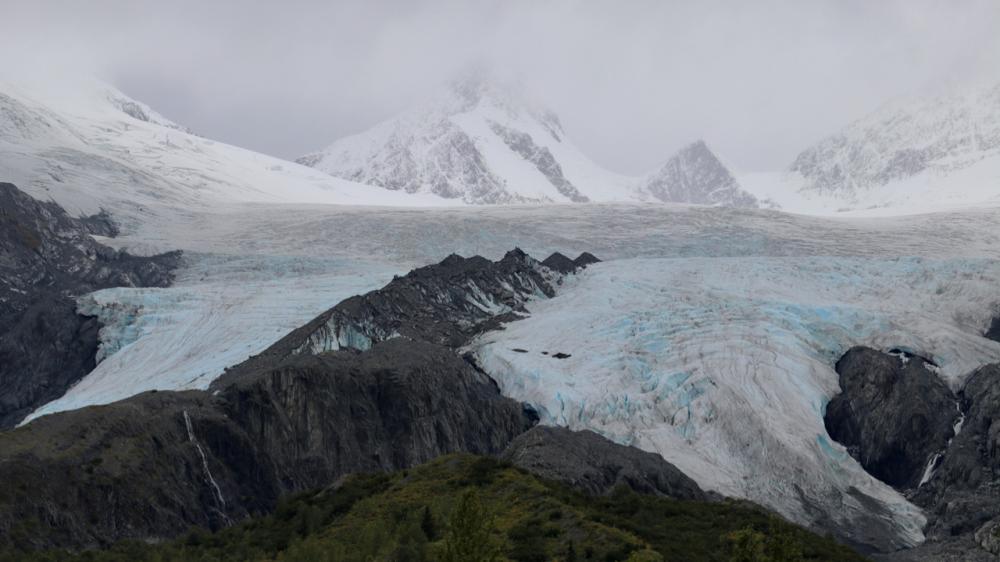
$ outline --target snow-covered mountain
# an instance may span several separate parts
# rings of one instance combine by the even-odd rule
[[[0,177],[15,184],[37,198],[54,199],[73,214],[91,214],[104,207],[124,223],[136,222],[155,208],[212,208],[227,202],[284,202],[377,205],[442,205],[450,202],[432,195],[410,195],[347,182],[283,160],[200,137],[106,84],[90,79],[41,84],[30,82],[0,82]]]
[[[338,140],[326,148],[300,158],[296,161],[344,179],[411,193],[430,193],[475,204],[555,202],[650,201],[757,207],[756,199],[741,189],[735,179],[702,141],[680,151],[647,177],[629,177],[606,170],[586,157],[568,138],[556,114],[529,101],[519,88],[496,80],[481,70],[452,81],[436,99],[392,118],[364,132]]]
[[[941,95],[903,98],[890,102],[799,154],[787,174],[769,176],[762,182],[760,178],[740,178],[752,187],[765,183],[763,192],[778,198],[784,208],[806,212],[868,211],[883,214],[899,214],[991,204],[1000,206],[1000,88],[999,84],[989,88],[962,87]]]
[[[338,177],[409,193],[431,193],[476,204],[539,202],[580,202],[629,198],[629,179],[601,169],[570,144],[556,115],[528,102],[516,87],[499,85],[476,70],[450,83],[437,98],[380,124],[365,132],[338,140],[324,150],[301,157],[298,161]]]

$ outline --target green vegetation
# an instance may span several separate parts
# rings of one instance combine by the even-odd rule
[[[544,481],[495,459],[451,454],[405,472],[350,477],[339,487],[289,498],[271,515],[214,533],[195,530],[179,540],[161,544],[122,542],[108,549],[73,554],[61,551],[0,554],[0,561],[203,561],[272,560],[280,562],[369,561],[416,562],[505,562],[594,562],[727,561],[769,562],[802,560],[859,561],[864,558],[831,540],[808,532],[744,502],[692,502],[638,495],[625,488],[608,497],[595,498],[577,493],[560,484]]]

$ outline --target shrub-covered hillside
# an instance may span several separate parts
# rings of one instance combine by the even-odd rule
[[[289,498],[271,515],[213,533],[193,530],[182,539],[166,544],[118,543],[106,549],[74,554],[60,551],[6,553],[0,560],[165,561],[171,560],[382,561],[521,561],[525,562],[572,561],[708,561],[865,560],[861,556],[827,538],[820,537],[743,502],[694,502],[639,495],[624,489],[608,497],[590,497],[493,459],[468,455],[450,455],[399,473],[353,476],[325,490]]]

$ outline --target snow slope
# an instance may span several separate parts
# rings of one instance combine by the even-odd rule
[[[830,519],[857,541],[892,549],[921,542],[924,516],[899,494],[867,474],[843,447],[829,439],[823,423],[824,406],[839,389],[834,362],[853,345],[910,349],[939,363],[942,376],[954,387],[981,364],[1000,359],[1000,344],[981,337],[990,315],[983,303],[995,301],[1000,280],[1000,262],[993,260],[858,259],[831,258],[763,258],[622,260],[593,265],[553,299],[529,304],[530,317],[484,336],[474,347],[481,366],[498,380],[504,394],[538,407],[543,423],[594,430],[615,440],[660,454],[708,489],[762,503],[801,523],[814,524]],[[884,507],[886,521],[873,521],[868,497]],[[571,355],[557,360],[554,353]]]
[[[757,206],[756,200],[744,191],[703,142],[696,143],[670,158],[664,166],[643,178],[628,177],[608,171],[591,161],[570,142],[556,114],[529,102],[518,87],[502,83],[480,69],[454,80],[436,99],[382,123],[362,133],[341,139],[324,149],[301,157],[298,161],[338,177],[411,193],[430,193],[478,204],[550,202],[664,201],[732,206]]]
[[[450,202],[427,194],[414,196],[367,187],[334,178],[299,165],[193,135],[183,127],[169,121],[145,105],[100,82],[84,78],[43,84],[28,81],[0,82],[0,176],[38,198],[56,200],[72,214],[91,214],[104,207],[130,228],[169,207],[181,211],[203,209],[232,202],[315,203],[385,205],[442,205]]]
[[[898,99],[887,104],[799,154],[786,173],[741,176],[740,181],[757,196],[774,198],[785,210],[818,214],[850,212],[859,215],[906,214],[1000,204],[1000,88],[1000,84],[987,88],[963,86],[941,95]]]

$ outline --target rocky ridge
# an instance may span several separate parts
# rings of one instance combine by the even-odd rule
[[[0,429],[11,427],[38,406],[57,397],[95,366],[100,325],[97,320],[77,314],[75,298],[84,294],[107,287],[167,286],[172,282],[174,269],[180,264],[180,254],[176,252],[150,257],[138,257],[101,245],[93,236],[114,236],[118,229],[106,213],[80,219],[70,217],[58,204],[35,200],[11,184],[0,183]]]

